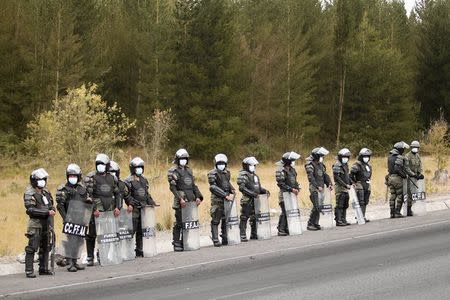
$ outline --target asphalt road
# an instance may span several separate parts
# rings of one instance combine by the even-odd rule
[[[0,294],[6,298],[75,299],[226,299],[370,299],[450,299],[450,210],[431,213],[426,216],[392,220],[387,219],[368,223],[362,227],[357,225],[320,232],[306,232],[301,236],[281,238],[277,237],[267,241],[255,241],[235,246],[218,248],[208,247],[195,252],[169,253],[150,259],[143,259],[112,267],[95,267],[83,272],[70,274],[61,269],[54,277],[28,280],[19,275],[0,277]]]

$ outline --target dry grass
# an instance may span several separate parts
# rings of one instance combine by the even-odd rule
[[[23,250],[26,242],[24,234],[28,218],[23,208],[23,193],[28,181],[29,170],[9,167],[2,169],[3,177],[0,181],[0,204],[2,208],[0,216],[0,256],[15,255]],[[167,165],[156,168],[146,168],[146,174],[151,181],[151,194],[161,206],[157,209],[157,219],[160,228],[171,228],[173,220],[172,203],[172,196],[168,188],[166,177],[166,170],[171,166]],[[200,189],[205,197],[205,201],[200,207],[200,217],[202,222],[207,222],[209,218],[210,196],[206,175],[210,167],[193,162],[192,167]],[[374,167],[372,202],[380,202],[385,201],[386,193],[386,187],[384,183],[384,177],[386,173],[386,158],[374,158],[372,162]],[[261,179],[262,185],[271,192],[271,208],[278,208],[278,190],[274,176],[276,166],[272,164],[264,164],[257,167],[257,172]],[[300,199],[302,207],[309,207],[310,203],[306,175],[301,161],[297,167],[302,188],[300,195]],[[54,196],[57,185],[64,183],[64,167],[53,170],[49,169],[51,176],[49,182],[49,188]],[[436,163],[430,158],[423,158],[425,169],[426,178],[431,178],[436,167]],[[427,187],[429,192],[442,192],[449,191],[449,187],[435,186],[429,182]],[[237,165],[231,167],[232,181],[235,185],[237,173],[241,167]],[[61,232],[61,219],[57,214],[56,219],[56,233]],[[331,156],[326,159],[327,167],[330,171],[333,160]],[[124,178],[126,173],[126,163],[122,163]]]

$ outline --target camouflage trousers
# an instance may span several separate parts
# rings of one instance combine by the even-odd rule
[[[403,203],[403,178],[397,175],[390,175],[388,179],[388,184],[390,192],[390,196],[389,203],[391,211],[395,210],[400,211]]]

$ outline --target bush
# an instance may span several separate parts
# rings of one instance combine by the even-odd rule
[[[442,113],[439,119],[431,122],[430,127],[426,134],[425,138],[425,142],[422,146],[424,152],[430,154],[435,160],[437,164],[439,170],[445,169],[447,163],[449,151],[449,142],[447,133],[448,131],[448,123],[444,117]]]
[[[130,121],[115,103],[111,107],[97,94],[95,85],[88,87],[84,85],[76,89],[69,89],[67,95],[59,99],[53,101],[51,109],[40,114],[27,125],[28,132],[25,144],[32,155],[43,161],[50,163],[61,162],[74,162],[80,164],[84,169],[96,153],[102,152],[111,154],[117,144],[127,140],[127,132],[134,127],[134,122]]]

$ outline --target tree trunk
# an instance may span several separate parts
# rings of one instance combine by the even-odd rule
[[[57,43],[56,64],[56,69],[55,90],[55,99],[57,100],[59,96],[59,91],[60,71],[60,61],[61,41],[61,12],[62,8],[60,7],[59,7],[57,15]]]
[[[291,87],[291,46],[290,25],[290,16],[291,12],[290,1],[288,5],[287,26],[288,39],[287,52],[287,89],[286,110],[286,142],[287,144],[288,133],[289,135],[290,123],[290,119]]]
[[[337,130],[336,147],[339,148],[340,142],[341,126],[343,109],[344,101],[345,84],[346,76],[346,68],[344,65],[341,75],[340,85],[339,102],[339,108],[338,119]]]

